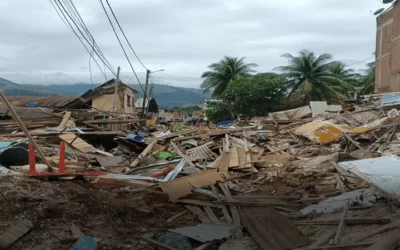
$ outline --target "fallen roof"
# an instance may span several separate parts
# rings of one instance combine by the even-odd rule
[[[34,103],[35,103],[37,107],[38,107],[61,108],[62,107],[68,103],[78,98],[76,97],[54,96],[39,97],[35,96],[8,96],[7,99],[13,106],[20,107],[28,107],[29,104]],[[1,101],[0,101],[1,104],[3,102]]]

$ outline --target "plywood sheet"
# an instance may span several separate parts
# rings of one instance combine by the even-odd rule
[[[59,135],[59,138],[64,141],[68,144],[72,146],[74,148],[84,153],[96,153],[97,151],[97,149],[80,138],[76,135],[72,133],[66,133]]]
[[[193,189],[202,187],[214,184],[219,181],[223,181],[223,180],[220,174],[214,171],[208,171],[210,172],[205,172],[184,177],[176,179],[172,181],[161,183],[160,186],[163,191],[168,194],[170,201],[177,202],[179,198],[183,197],[191,193]]]

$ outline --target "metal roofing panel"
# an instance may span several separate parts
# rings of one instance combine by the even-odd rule
[[[370,183],[381,190],[399,200],[400,200],[400,158],[393,156],[386,156],[382,157],[344,162],[338,163],[341,167],[357,175],[361,178]]]
[[[184,235],[188,237],[204,243],[205,242],[212,241],[218,239],[228,238],[233,235],[238,227],[234,225],[226,224],[210,224],[202,223],[204,224],[199,224],[195,226],[178,228],[169,230],[169,231],[177,233]]]

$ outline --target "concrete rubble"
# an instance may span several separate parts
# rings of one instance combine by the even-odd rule
[[[117,117],[101,120],[84,120],[90,115],[88,110],[46,111],[46,118],[27,116],[19,108],[16,116],[3,118],[0,122],[0,192],[1,206],[0,241],[8,249],[71,249],[82,246],[91,249],[291,249],[368,249],[385,233],[399,230],[400,166],[398,158],[400,151],[399,113],[370,103],[343,109],[325,104],[319,109],[317,103],[312,103],[311,108],[307,106],[245,121],[238,121],[227,127],[212,125],[201,127],[179,125],[144,127],[142,120]]]

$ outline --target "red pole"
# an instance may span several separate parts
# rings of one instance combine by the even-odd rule
[[[33,145],[30,142],[28,145],[29,161],[29,174],[31,175],[35,175],[37,174],[35,164],[35,154]]]
[[[66,143],[62,142],[60,144],[60,148],[59,165],[59,173],[65,173],[65,144]]]

